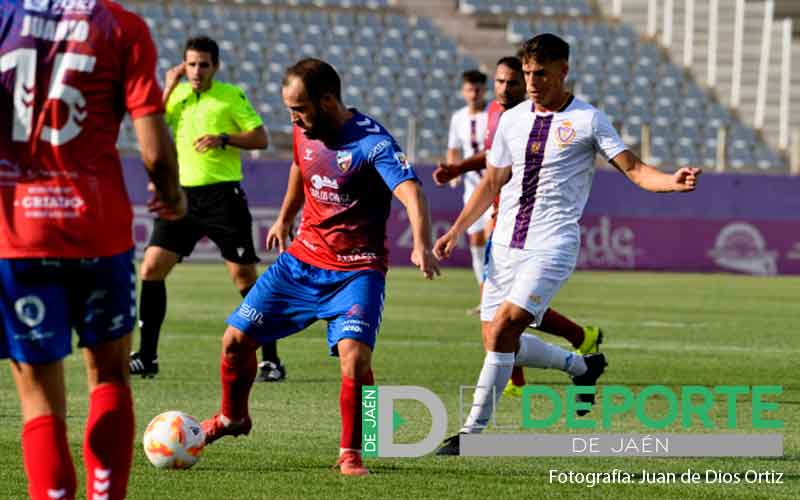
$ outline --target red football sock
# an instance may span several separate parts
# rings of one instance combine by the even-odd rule
[[[360,450],[362,446],[362,431],[361,418],[362,386],[367,385],[374,385],[374,377],[371,368],[366,374],[362,376],[357,380],[343,375],[341,384],[340,395],[340,410],[342,422],[342,428],[340,440],[340,448],[349,449]]]
[[[221,414],[232,420],[237,421],[249,415],[249,408],[248,404],[249,396],[257,371],[257,362],[256,351],[244,354],[241,362],[235,363],[223,353],[221,359],[220,370],[222,390]]]
[[[547,333],[562,337],[570,342],[574,347],[578,348],[584,341],[584,332],[582,327],[553,309],[550,308],[545,312],[540,325],[536,328]]]
[[[77,484],[76,475],[67,440],[65,423],[61,418],[51,415],[36,417],[24,425],[22,435],[22,443],[24,464],[28,481],[28,487],[29,495],[32,500],[50,500],[54,499],[69,500],[74,499],[76,495]]]
[[[126,385],[114,383],[104,383],[94,389],[90,395],[89,410],[85,432],[84,449],[87,495],[87,499],[121,500],[125,498],[131,465],[135,427],[133,405],[130,388]]]
[[[514,366],[511,375],[511,379],[512,383],[516,386],[525,386],[525,379],[523,369],[521,366]]]

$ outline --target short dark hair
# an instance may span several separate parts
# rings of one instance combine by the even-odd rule
[[[303,83],[307,96],[314,102],[319,102],[324,94],[329,93],[333,95],[337,100],[341,101],[341,79],[333,66],[326,62],[315,58],[304,58],[288,68],[286,70],[282,83],[284,87],[288,85],[290,78],[295,77],[299,78]]]
[[[522,73],[522,64],[520,58],[513,56],[506,56],[498,60],[496,66],[504,65],[508,67],[513,70]]]
[[[209,53],[211,56],[212,62],[215,66],[219,64],[219,46],[214,40],[206,36],[200,36],[187,39],[184,50],[184,60],[187,52],[190,50]]]
[[[550,33],[544,33],[536,36],[524,42],[520,51],[522,61],[533,60],[539,63],[546,63],[563,60],[568,62],[570,49],[569,44],[561,38],[554,34]]]
[[[462,83],[468,83],[476,85],[486,85],[487,81],[487,76],[482,72],[476,69],[472,69],[463,72],[462,77]]]

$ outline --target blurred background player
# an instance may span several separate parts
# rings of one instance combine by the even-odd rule
[[[340,409],[342,421],[338,466],[343,475],[368,475],[361,458],[361,386],[374,384],[371,359],[382,314],[388,257],[386,246],[386,225],[393,193],[406,208],[413,235],[412,261],[429,280],[438,274],[438,263],[431,252],[431,225],[427,202],[417,177],[394,138],[376,121],[341,103],[341,80],[332,65],[316,59],[304,59],[287,69],[283,81],[283,97],[294,126],[294,156],[286,193],[277,221],[268,233],[268,247],[277,247],[282,255],[260,278],[241,304],[227,319],[221,362],[222,399],[220,413],[202,423],[208,444],[226,435],[248,434],[252,425],[247,403],[256,369],[254,353],[261,343],[292,335],[322,318],[328,322],[327,339],[331,356],[339,356],[341,371]],[[302,208],[304,214],[295,240],[284,251],[292,221]]]
[[[487,76],[478,70],[467,70],[462,75],[461,93],[467,104],[452,114],[448,135],[448,147],[445,164],[452,164],[480,153],[483,149],[487,123],[486,102],[485,101]],[[484,265],[487,231],[491,216],[491,210],[487,210],[485,214],[466,230],[472,261],[472,265],[478,284],[482,284],[484,273]],[[464,188],[463,201],[465,205],[480,180],[480,170],[473,170],[464,173],[461,177]],[[479,314],[480,305],[467,311],[471,314]],[[460,179],[456,177],[453,181]]]
[[[588,198],[595,166],[595,155],[598,151],[630,180],[642,189],[653,192],[683,192],[695,190],[700,169],[682,168],[672,174],[663,173],[644,163],[626,147],[604,113],[573,96],[565,86],[569,65],[569,44],[554,34],[541,34],[527,41],[522,48],[523,71],[529,100],[519,104],[502,115],[487,160],[487,171],[475,193],[450,230],[435,243],[436,255],[443,258],[451,253],[461,233],[490,206],[499,193],[501,199],[484,288],[481,317],[486,356],[477,382],[470,413],[459,433],[479,433],[485,428],[508,380],[514,365],[562,369],[570,374],[574,383],[580,386],[593,386],[607,365],[603,353],[578,356],[523,332],[531,324],[539,324],[552,299],[574,270],[580,246],[579,220]],[[437,453],[443,455],[459,455],[459,434],[447,439]],[[594,403],[594,394],[578,394],[579,403]],[[589,410],[578,408],[579,415]]]
[[[140,350],[131,354],[130,369],[132,374],[151,377],[159,372],[157,349],[160,332],[166,313],[167,301],[165,279],[177,263],[191,254],[197,242],[206,235],[218,246],[234,285],[244,298],[257,278],[256,264],[258,260],[252,238],[252,219],[245,194],[240,184],[242,177],[240,150],[266,149],[269,138],[261,120],[240,87],[213,79],[220,66],[218,44],[207,36],[188,39],[184,49],[184,61],[167,72],[163,96],[167,121],[176,139],[181,185],[186,189],[189,205],[188,215],[178,222],[157,219],[140,269],[141,285],[140,308]],[[276,381],[285,378],[285,370],[278,357],[275,341],[264,344],[259,380]]]
[[[483,150],[460,161],[450,161],[446,164],[439,164],[432,177],[437,185],[443,185],[458,176],[485,169],[487,152],[491,149],[495,132],[501,116],[505,110],[512,108],[525,100],[526,92],[521,63],[519,57],[509,56],[498,60],[494,77],[494,87],[495,99],[489,104],[487,112],[487,126]],[[541,331],[564,338],[574,346],[578,353],[583,355],[598,352],[603,336],[602,330],[595,326],[581,326],[550,307],[535,328]],[[507,396],[520,397],[525,383],[523,367],[515,366],[504,392]],[[494,228],[496,213],[492,213],[488,230],[490,236]],[[492,241],[488,241],[486,253],[490,251]],[[494,210],[497,210],[499,199],[494,202]]]
[[[48,3],[18,2],[3,5],[0,20],[0,162],[4,166],[0,192],[0,358],[8,358],[21,403],[23,423],[22,444],[29,496],[32,500],[76,498],[76,474],[67,440],[65,379],[62,359],[71,352],[71,333],[74,328],[84,351],[90,396],[83,448],[88,498],[124,499],[126,492],[133,448],[134,420],[127,361],[135,315],[135,270],[133,262],[132,214],[115,145],[125,111],[130,113],[154,195],[147,206],[163,219],[174,219],[185,214],[186,200],[178,184],[175,150],[164,122],[160,88],[155,77],[156,51],[145,22],[112,2],[86,2],[78,6],[48,9]],[[68,18],[75,28],[58,41],[52,32],[32,28]]]

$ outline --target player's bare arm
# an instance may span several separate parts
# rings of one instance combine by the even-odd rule
[[[148,189],[155,194],[148,204],[148,209],[163,219],[172,220],[179,219],[185,215],[187,208],[187,202],[186,197],[178,182],[178,173],[177,154],[162,114],[152,114],[134,120],[133,124],[141,152],[141,156],[151,182]]]
[[[683,167],[671,174],[662,172],[655,168],[644,163],[633,153],[627,150],[612,158],[610,163],[634,183],[643,189],[653,192],[686,192],[693,191],[696,187],[698,178],[702,172],[700,168]]]
[[[162,100],[166,104],[171,94],[182,78],[186,73],[186,68],[185,63],[181,62],[181,63],[169,69],[166,73]]]
[[[419,268],[427,279],[431,279],[440,274],[439,265],[431,249],[432,235],[432,226],[426,197],[419,183],[414,180],[407,180],[396,186],[393,193],[401,202],[405,206],[412,230],[413,242],[413,248],[411,258],[412,262]]]
[[[433,178],[436,184],[441,186],[450,180],[463,174],[470,171],[477,171],[486,168],[486,151],[481,152],[461,161],[453,163],[439,163],[436,170],[433,173]]]
[[[489,164],[485,174],[451,228],[434,244],[434,253],[437,258],[442,259],[448,258],[454,249],[461,234],[483,214],[489,209],[500,190],[511,178],[511,168],[498,168]]]
[[[461,151],[457,148],[448,148],[446,155],[446,164],[449,165],[455,164],[461,160]],[[452,188],[455,188],[459,183],[461,177],[455,177],[451,179],[450,178],[449,183]]]
[[[199,152],[205,152],[214,149],[226,147],[230,145],[241,149],[250,150],[255,150],[266,149],[268,145],[268,135],[264,126],[259,126],[252,130],[244,132],[229,134],[208,134],[198,137],[194,142],[195,149]]]
[[[281,253],[286,249],[293,225],[296,216],[302,208],[305,200],[304,196],[302,175],[299,167],[294,163],[291,164],[286,193],[277,219],[268,232],[266,244],[268,250],[275,248]]]

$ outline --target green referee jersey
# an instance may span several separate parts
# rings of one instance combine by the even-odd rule
[[[240,149],[229,145],[225,149],[217,148],[201,153],[196,151],[193,144],[196,139],[207,134],[217,135],[223,133],[233,134],[250,131],[262,125],[263,122],[241,89],[234,85],[213,80],[211,87],[205,92],[198,94],[194,93],[189,83],[183,82],[176,86],[166,103],[166,120],[173,132],[178,154],[180,184],[187,187],[200,186],[221,182],[238,181],[242,180]]]

